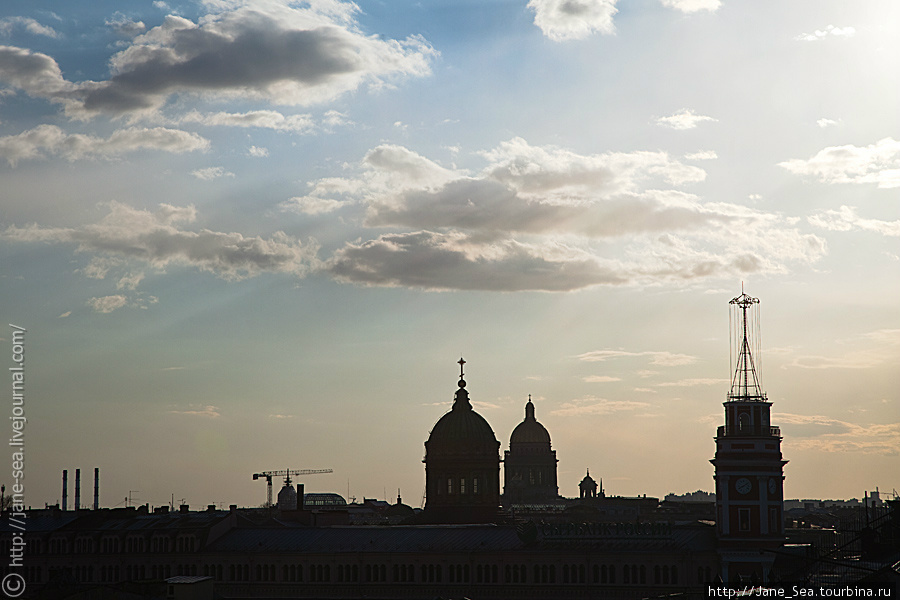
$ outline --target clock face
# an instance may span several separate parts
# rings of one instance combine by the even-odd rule
[[[751,481],[747,478],[743,477],[736,481],[735,486],[736,491],[740,494],[746,494],[750,492],[752,487]]]
[[[768,482],[768,488],[769,492],[773,494],[776,492],[777,486],[776,480],[774,478],[770,478]]]

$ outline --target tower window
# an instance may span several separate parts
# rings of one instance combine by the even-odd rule
[[[739,417],[739,431],[744,432],[749,431],[750,427],[750,415],[746,413],[742,413]]]
[[[478,484],[479,482],[478,477],[474,477],[473,480],[473,494],[479,494],[479,488]]]
[[[452,477],[448,477],[447,482],[447,493],[449,494],[453,494],[453,479]]]
[[[464,477],[460,477],[460,494],[466,494],[466,481]]]
[[[751,528],[750,525],[750,508],[742,508],[738,510],[739,522],[739,530],[743,532],[749,532]]]

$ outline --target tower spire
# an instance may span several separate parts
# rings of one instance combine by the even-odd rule
[[[743,292],[743,282],[742,284],[742,294],[728,302],[736,310],[740,310],[740,319],[735,324],[735,339],[740,338],[735,369],[733,374],[729,400],[765,400],[765,395],[762,389],[753,356],[752,343],[758,344],[758,340],[753,340],[750,333],[750,324],[747,310],[759,304],[759,299],[750,296]],[[755,315],[756,326],[758,329],[758,311]]]

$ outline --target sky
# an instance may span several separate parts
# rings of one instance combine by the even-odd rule
[[[424,441],[453,398],[462,355],[472,404],[491,424],[504,451],[530,394],[558,455],[560,494],[573,497],[587,468],[611,496],[713,491],[713,441],[730,385],[730,300],[745,291],[760,300],[758,370],[784,438],[785,498],[861,498],[866,490],[900,488],[900,50],[900,5],[892,0],[468,0],[314,1],[256,0],[58,2],[10,0],[0,6],[0,356],[13,369],[14,325],[25,329],[25,502],[35,508],[61,501],[61,471],[68,468],[70,508],[75,468],[83,470],[82,503],[89,503],[93,468],[100,467],[101,504],[260,505],[266,486],[250,476],[266,469],[334,469],[302,480],[309,490],[422,504]],[[0,388],[0,401],[13,416],[11,371]]]

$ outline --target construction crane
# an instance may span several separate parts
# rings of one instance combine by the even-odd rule
[[[267,506],[273,506],[272,478],[275,476],[283,476],[285,479],[285,484],[289,484],[291,475],[306,475],[315,474],[332,473],[333,469],[307,469],[295,470],[287,469],[285,470],[265,471],[253,474],[253,480],[257,480],[261,478],[265,478],[267,483]]]

